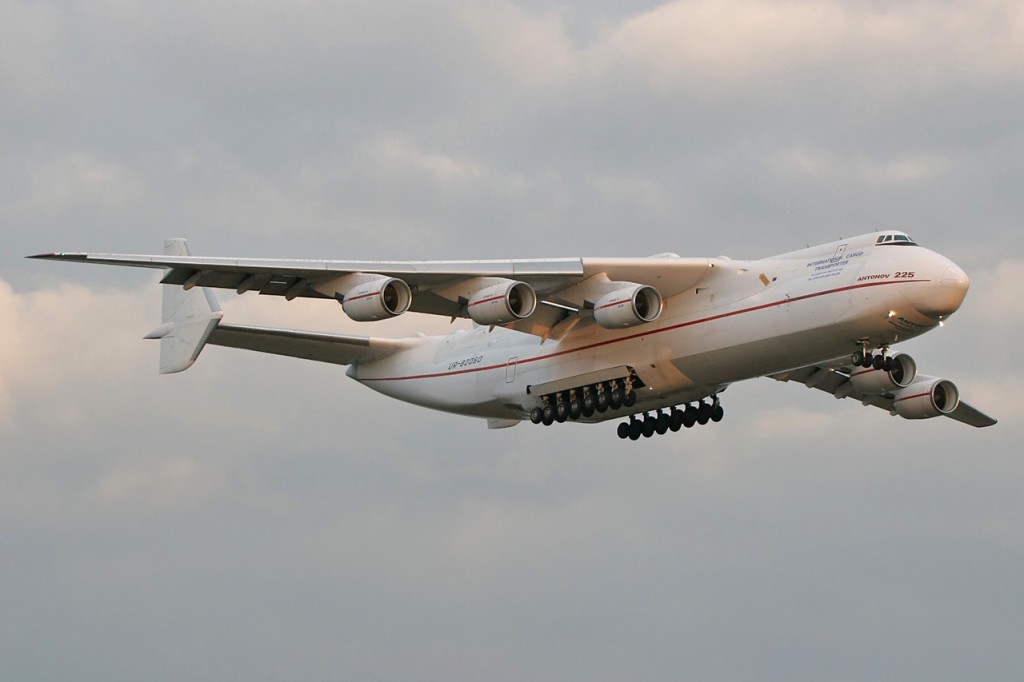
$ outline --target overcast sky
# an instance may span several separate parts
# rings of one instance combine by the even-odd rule
[[[164,2],[0,0],[0,677],[11,680],[622,680],[1005,680],[1024,673],[1024,501],[1022,333],[1024,329],[1024,7],[1018,2],[774,2],[739,0],[556,2]],[[924,372],[956,380],[964,398],[1002,421],[981,431],[945,419],[914,423],[767,378],[728,389],[724,423],[635,443],[618,441],[613,424],[487,431],[483,423],[394,403],[345,378],[342,368],[211,347],[184,375],[157,376],[158,345],[140,338],[158,323],[160,294],[154,273],[23,260],[23,255],[54,250],[157,252],[166,237],[186,236],[197,254],[358,259],[680,255],[759,257],[886,227],[902,229],[964,266],[973,282],[963,309],[943,328],[906,345]],[[220,294],[230,321],[393,336],[447,330],[446,322],[412,316],[368,326],[348,322],[336,304]]]

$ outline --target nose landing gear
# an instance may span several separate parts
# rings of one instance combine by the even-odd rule
[[[861,341],[862,348],[851,355],[851,362],[855,367],[870,368],[877,370],[891,371],[893,366],[892,358],[888,354],[889,349],[888,345],[879,346],[877,355],[873,354],[868,341]]]

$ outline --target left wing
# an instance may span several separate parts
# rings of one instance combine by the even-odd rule
[[[451,317],[470,317],[481,322],[479,311],[508,295],[508,286],[524,282],[536,295],[528,314],[484,317],[482,323],[508,327],[547,337],[555,326],[575,313],[595,307],[595,303],[641,284],[654,288],[664,299],[694,288],[716,264],[707,258],[684,259],[671,254],[648,258],[581,258],[459,261],[365,261],[283,260],[157,255],[85,253],[50,253],[30,257],[36,258],[167,270],[161,282],[190,289],[195,286],[233,289],[239,294],[251,291],[293,299],[297,297],[337,299],[356,320],[382,319],[408,310]],[[384,287],[390,284],[396,307],[376,316],[357,306],[362,299],[385,295]]]
[[[772,375],[770,377],[780,381],[794,381],[830,394],[837,398],[853,398],[865,405],[874,405],[895,415],[899,414],[908,418],[925,418],[933,416],[944,416],[978,428],[995,425],[997,421],[959,399],[959,392],[950,382],[934,377],[919,374],[906,389],[866,394],[859,393],[850,377],[861,369],[852,367],[846,358],[829,363],[807,366]],[[931,392],[941,382],[951,387],[956,401],[954,406],[944,405],[940,409],[927,404],[934,401]],[[923,406],[920,414],[914,413],[910,417],[899,403],[913,400],[919,401]]]

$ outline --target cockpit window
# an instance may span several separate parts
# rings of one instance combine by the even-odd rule
[[[906,235],[899,234],[880,235],[876,241],[876,245],[892,245],[913,246],[917,246],[913,239]]]

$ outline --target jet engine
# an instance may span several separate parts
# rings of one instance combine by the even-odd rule
[[[850,379],[857,393],[861,395],[877,395],[900,390],[909,386],[913,383],[917,375],[917,365],[911,356],[906,354],[897,354],[890,357],[891,365],[889,370],[869,368],[865,369],[856,368]]]
[[[596,301],[593,312],[595,320],[603,327],[611,329],[629,327],[655,321],[661,314],[663,307],[662,295],[653,287],[646,285],[635,285],[608,293]]]
[[[947,415],[955,411],[959,404],[959,391],[953,383],[944,379],[932,379],[911,385],[896,392],[892,409],[899,415],[907,419],[924,419]]]
[[[356,285],[342,296],[342,306],[346,314],[352,319],[358,321],[373,321],[395,317],[407,311],[412,301],[411,289],[405,281],[396,278],[383,277]]]
[[[523,282],[507,280],[474,292],[467,304],[468,315],[477,323],[483,325],[501,325],[528,317],[536,310],[537,296],[532,286]]]

